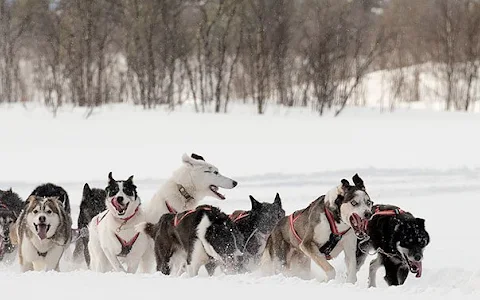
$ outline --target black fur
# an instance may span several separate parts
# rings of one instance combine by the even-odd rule
[[[0,229],[1,227],[0,238],[3,240],[0,240],[0,261],[2,261],[4,257],[5,253],[11,253],[15,250],[15,246],[11,243],[10,236],[10,227],[17,219],[24,206],[24,202],[15,192],[10,189],[5,191],[0,190]]]
[[[157,224],[147,223],[145,231],[148,235],[154,239],[154,244],[157,267],[157,271],[161,271],[163,274],[170,275],[169,261],[175,251],[182,249],[187,252],[187,264],[191,263],[191,257],[194,246],[198,238],[196,229],[204,216],[207,215],[212,223],[208,228],[205,235],[205,239],[209,242],[216,252],[226,260],[234,260],[233,253],[238,249],[243,249],[243,236],[235,225],[226,214],[220,211],[217,207],[206,205],[202,205],[197,207],[194,211],[185,215],[187,212],[178,213],[176,218],[181,220],[176,227],[174,224],[175,214],[171,213],[163,215]]]
[[[80,206],[80,210],[77,223],[77,227],[80,232],[87,230],[89,224],[93,217],[106,210],[105,200],[106,198],[106,193],[104,189],[94,188],[90,188],[89,183],[85,183],[83,190],[82,198]],[[88,240],[89,242],[88,234],[83,234],[76,242],[75,248],[73,253],[76,258],[83,251],[85,260],[88,266],[90,263],[90,258],[88,250]]]
[[[57,185],[51,183],[47,183],[39,186],[34,189],[30,195],[34,195],[40,197],[58,197],[64,208],[65,212],[69,215],[71,214],[71,210],[70,206],[69,197],[66,191],[61,187]]]
[[[192,158],[196,160],[200,160],[205,161],[203,157],[194,153],[191,154],[191,158]]]
[[[415,257],[420,261],[423,257],[423,251],[430,241],[429,235],[425,228],[425,220],[414,217],[410,212],[400,212],[398,206],[388,205],[374,205],[372,209],[373,214],[378,209],[382,211],[389,210],[398,210],[400,213],[393,215],[374,215],[368,224],[367,231],[370,238],[367,242],[358,241],[357,251],[357,270],[364,264],[367,254],[364,252],[380,249],[389,254],[378,253],[378,257],[379,263],[385,267],[386,274],[385,279],[388,285],[402,285],[405,281],[408,275],[410,267],[405,256],[400,253],[397,248],[397,242],[402,247],[408,249],[408,256]]]
[[[105,189],[106,195],[106,197],[112,197],[116,195],[119,191],[119,187],[118,182],[123,182],[123,192],[128,196],[134,198],[132,199],[137,199],[137,187],[133,182],[133,175],[131,176],[126,180],[115,180],[112,176],[112,172],[110,172],[108,176],[109,180],[108,185]]]

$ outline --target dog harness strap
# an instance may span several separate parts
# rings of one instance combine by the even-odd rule
[[[404,210],[400,209],[382,210],[381,211],[380,207],[377,207],[377,208],[371,218],[378,215],[391,216],[402,214],[406,213],[405,212]]]
[[[229,217],[234,223],[250,215],[249,214],[244,211],[242,212],[238,215],[235,217],[233,214],[229,215]]]
[[[342,236],[347,233],[350,229],[350,228],[340,233],[339,233],[332,213],[329,209],[325,207],[325,213],[329,223],[330,228],[333,234]]]
[[[196,211],[194,210],[196,209],[193,209],[191,210],[177,214],[175,215],[174,220],[174,227],[178,226],[179,223],[188,215]],[[181,215],[180,219],[179,220],[178,216]]]
[[[302,243],[302,240],[296,231],[294,227],[294,224],[296,221],[301,215],[301,213],[294,217],[295,212],[289,216],[289,222],[291,231],[294,236],[295,236],[299,243]]]
[[[102,215],[100,219],[97,215],[96,224],[96,225],[100,225],[99,224],[105,217],[108,213],[108,210],[103,216]]]
[[[131,219],[135,216],[139,209],[139,206],[137,206],[137,207],[132,215],[126,218],[121,219],[125,222],[126,222]]]
[[[166,206],[169,212],[172,213],[177,213],[177,211],[172,207],[170,205],[168,202],[169,201],[165,201]]]
[[[7,205],[1,202],[0,203],[0,208],[8,209]]]
[[[125,257],[131,252],[131,251],[134,244],[138,238],[140,233],[136,233],[136,235],[129,241],[128,242],[126,241],[116,234],[115,235],[118,240],[120,243],[122,248],[120,253],[116,256]]]

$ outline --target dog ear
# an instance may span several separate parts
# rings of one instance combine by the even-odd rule
[[[356,186],[361,189],[364,190],[365,190],[364,182],[363,181],[359,176],[360,175],[356,174],[352,177],[352,179],[355,185]]]
[[[133,181],[134,175],[131,175],[127,180],[128,182],[133,183]]]
[[[115,180],[112,175],[112,172],[109,172],[108,176],[109,182],[110,184],[110,182],[115,181]]]
[[[416,222],[421,228],[425,228],[425,219],[420,218],[416,218]]]
[[[203,157],[194,153],[191,154],[191,158],[192,158],[196,160],[198,160],[205,161]]]
[[[193,166],[193,162],[192,158],[185,153],[182,156],[182,162],[190,166]]]
[[[337,195],[342,195],[343,197],[348,190],[350,186],[350,184],[348,180],[344,179],[341,180],[341,185],[337,187]]]
[[[85,183],[84,187],[83,188],[83,194],[86,195],[91,193],[91,189],[88,184],[89,183]]]
[[[276,193],[275,199],[274,200],[274,204],[279,205],[277,206],[282,207],[281,199],[279,195],[279,193]]]
[[[261,206],[261,203],[255,199],[252,195],[249,195],[250,200],[252,205],[252,210],[255,210]]]

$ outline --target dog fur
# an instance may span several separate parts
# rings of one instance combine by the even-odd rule
[[[396,285],[403,285],[410,271],[412,273],[416,274],[416,277],[420,277],[422,272],[422,267],[423,253],[430,241],[429,235],[425,228],[425,220],[423,219],[414,217],[411,213],[402,211],[399,207],[391,205],[375,205],[372,209],[373,215],[368,224],[367,231],[369,239],[365,241],[358,241],[357,256],[357,270],[363,265],[369,251],[376,250],[378,253],[377,257],[371,261],[369,268],[369,287],[376,287],[376,274],[378,269],[383,266],[386,273],[384,279],[389,286]],[[382,215],[377,212],[388,211],[395,213],[390,215]]]
[[[21,268],[23,272],[28,271],[54,270],[59,271],[59,262],[65,250],[69,245],[71,238],[71,226],[72,224],[70,216],[65,210],[62,202],[56,197],[41,197],[32,195],[26,200],[26,205],[17,220],[16,225],[16,234],[18,238],[18,255]]]
[[[337,257],[343,250],[345,254],[345,262],[347,266],[347,282],[355,283],[357,279],[356,272],[356,258],[355,254],[357,236],[362,234],[361,228],[355,225],[352,221],[353,217],[368,219],[371,215],[372,203],[367,193],[362,179],[356,173],[353,178],[354,186],[350,185],[346,178],[342,180],[340,185],[314,201],[306,208],[293,213],[292,218],[297,218],[293,226],[298,238],[291,229],[289,216],[282,218],[278,223],[267,240],[267,244],[262,259],[262,270],[266,275],[278,272],[310,279],[310,264],[312,259],[325,272],[328,280],[334,279],[336,275],[335,269],[328,261],[326,255],[320,251],[321,247],[326,245],[331,237],[332,231],[326,213],[327,208],[332,214],[339,232],[346,232],[330,253],[331,258]]]
[[[251,210],[247,211],[238,210],[233,212],[229,217],[237,226],[244,237],[245,241],[244,249],[241,251],[245,254],[240,258],[240,263],[239,272],[250,272],[255,270],[258,266],[266,244],[267,239],[275,226],[281,218],[285,217],[285,212],[282,206],[280,195],[277,193],[273,203],[261,202],[257,201],[253,196],[249,196],[251,204]],[[205,266],[211,276],[216,268],[216,263],[210,263]]]
[[[167,275],[180,275],[185,268],[189,276],[198,276],[199,269],[212,259],[217,261],[227,269],[235,273],[238,266],[238,257],[242,255],[243,243],[243,236],[231,219],[216,207],[202,204],[195,209],[177,214],[169,213],[162,216],[157,224],[149,223],[142,223],[137,226],[137,231],[145,233],[154,240],[154,247],[157,266],[157,270]]]
[[[113,177],[110,171],[108,185],[105,190],[106,192],[105,204],[108,209],[95,216],[89,223],[88,230],[90,235],[88,245],[88,249],[90,256],[90,269],[97,272],[120,271],[131,273],[137,272],[140,261],[145,258],[146,250],[149,245],[149,238],[143,233],[138,234],[134,229],[135,224],[146,221],[144,213],[141,206],[141,200],[137,193],[136,187],[131,176],[126,180],[117,181]],[[126,264],[126,269],[122,265]]]
[[[12,242],[10,238],[10,232],[13,228],[18,216],[23,208],[24,202],[18,195],[10,189],[5,191],[0,190],[0,261],[4,260],[4,255],[9,254],[14,252],[16,248]]]
[[[217,167],[205,161],[203,157],[196,154],[189,156],[185,153],[182,157],[182,166],[174,172],[172,176],[167,180],[147,205],[147,220],[152,223],[157,223],[163,214],[170,213],[167,204],[176,212],[194,209],[204,197],[210,196],[222,200],[226,198],[215,189],[222,188],[231,189],[238,185],[236,181],[220,174]]]
[[[35,195],[33,196],[46,197],[57,197],[64,207],[64,211],[68,214],[70,215],[71,214],[71,210],[69,198],[68,193],[61,187],[52,183],[47,183],[39,186],[34,189],[30,195],[30,196]],[[31,198],[26,198],[29,199]]]
[[[90,256],[88,250],[88,243],[89,239],[88,234],[88,226],[91,220],[97,215],[107,209],[105,204],[106,194],[105,189],[95,188],[91,188],[86,182],[83,189],[82,199],[80,206],[80,210],[77,222],[77,228],[81,234],[80,235],[75,244],[73,255],[76,260],[82,252],[87,266],[91,265],[90,264]]]

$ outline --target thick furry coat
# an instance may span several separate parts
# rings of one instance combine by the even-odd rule
[[[10,238],[10,230],[14,228],[12,228],[23,208],[25,202],[15,193],[11,189],[4,191],[0,189],[0,260],[1,262],[6,254],[13,253],[16,249]]]

